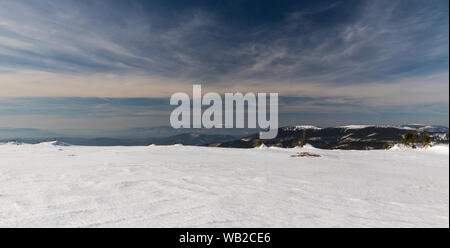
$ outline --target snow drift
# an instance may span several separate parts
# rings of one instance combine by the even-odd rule
[[[0,144],[0,227],[245,227],[449,227],[449,161],[448,146],[437,146],[430,149],[361,151],[323,150],[310,147],[287,149],[278,148],[266,149],[238,149],[182,146],[102,147],[63,146],[48,143],[32,145]],[[290,157],[299,152],[307,152],[320,155],[320,157]]]

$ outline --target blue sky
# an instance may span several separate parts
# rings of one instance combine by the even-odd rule
[[[254,1],[39,1],[2,0],[0,6],[0,126],[52,129],[57,128],[102,128],[115,129],[148,126],[168,125],[170,94],[181,91],[191,92],[193,83],[201,83],[204,91],[227,92],[280,92],[280,121],[285,124],[301,123],[326,126],[356,123],[398,124],[415,122],[448,125],[449,83],[449,4],[447,0],[416,1],[281,1],[274,2]]]

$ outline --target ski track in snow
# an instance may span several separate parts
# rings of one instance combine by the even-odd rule
[[[114,147],[57,146],[47,143],[34,145],[20,145],[6,144],[0,145],[0,227],[445,227],[449,228],[449,161],[448,146],[435,147],[425,150],[365,151],[320,150],[309,147],[300,150],[320,154],[321,158],[289,157],[298,152],[300,148],[286,149],[273,148],[255,149],[241,149],[177,146]]]

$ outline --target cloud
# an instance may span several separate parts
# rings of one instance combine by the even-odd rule
[[[139,97],[166,98],[176,92],[191,92],[193,83],[202,83],[203,91],[226,92],[279,92],[281,96],[315,100],[293,105],[285,104],[286,113],[306,112],[328,113],[332,112],[347,113],[357,111],[358,106],[396,111],[403,111],[411,106],[448,103],[449,72],[448,53],[448,1],[421,2],[417,1],[319,1],[312,3],[286,3],[272,4],[244,2],[240,4],[228,3],[221,5],[192,1],[188,3],[133,1],[129,3],[105,1],[38,1],[5,0],[0,2],[0,97],[82,97],[127,98]],[[136,113],[151,114],[145,110],[133,109]]]

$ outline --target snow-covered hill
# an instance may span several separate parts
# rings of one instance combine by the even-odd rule
[[[408,149],[365,151],[322,150],[311,147],[287,149],[273,148],[249,149],[237,149],[179,146],[117,147],[84,147],[52,142],[34,145],[14,143],[0,145],[0,227],[85,227],[108,226],[133,227],[449,227],[449,148],[445,145],[415,150]],[[299,152],[307,152],[321,157],[290,157]]]
[[[294,142],[298,142],[300,137],[305,136],[305,141],[311,144],[315,147],[323,149],[363,150],[382,149],[387,145],[395,144],[401,142],[404,134],[413,130],[417,130],[420,136],[425,131],[429,133],[433,142],[448,144],[448,132],[436,132],[426,131],[431,129],[424,128],[420,129],[416,124],[416,129],[388,126],[360,125],[350,125],[346,126],[324,128],[320,128],[313,126],[291,126],[279,128],[277,137],[273,139],[264,141],[266,145],[271,146],[292,147]],[[210,146],[241,148],[253,148],[255,143],[260,138],[258,133],[231,141],[211,144]]]

